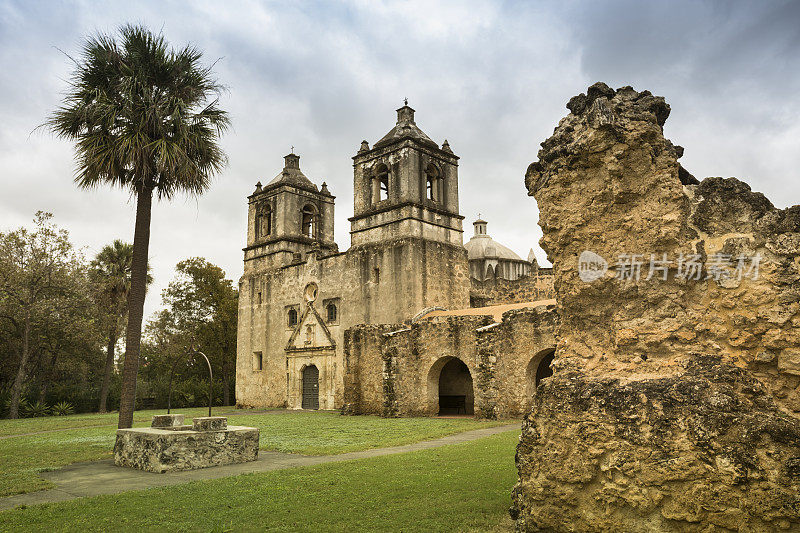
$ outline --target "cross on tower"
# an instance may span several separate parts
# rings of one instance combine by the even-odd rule
[[[294,154],[294,147],[292,144],[291,149],[291,154]]]
[[[406,96],[404,99],[404,105],[406,105],[407,107],[408,103],[408,99]]]

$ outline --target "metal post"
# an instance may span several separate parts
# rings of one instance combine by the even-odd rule
[[[207,364],[209,373],[208,410],[208,416],[212,417],[213,391],[213,371],[209,359],[203,352],[199,351],[193,342],[191,346],[188,350],[187,349],[190,362],[197,354],[201,355]],[[171,368],[170,373],[168,395],[168,405],[167,414],[170,414],[171,406],[172,385],[174,373],[177,364],[182,359],[177,357]]]

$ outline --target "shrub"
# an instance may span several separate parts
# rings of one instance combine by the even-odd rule
[[[39,417],[48,416],[50,413],[50,407],[44,402],[38,401],[32,404],[26,401],[20,401],[20,411],[23,416],[30,417]]]
[[[74,408],[71,403],[62,401],[56,404],[52,408],[52,414],[58,416],[63,416],[70,415],[74,413]]]

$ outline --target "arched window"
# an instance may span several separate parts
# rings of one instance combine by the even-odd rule
[[[425,173],[426,177],[426,199],[434,201],[439,201],[441,196],[440,191],[440,178],[438,169],[433,164],[429,164],[426,169]]]
[[[375,189],[374,187],[376,201],[382,201],[388,199],[389,195],[389,168],[384,164],[380,164],[376,167],[375,174]]]
[[[298,314],[296,309],[292,308],[288,310],[288,325],[290,326],[294,326],[297,324],[298,320]]]
[[[315,238],[316,234],[316,230],[317,218],[316,211],[312,205],[307,205],[302,209],[301,224],[301,231],[304,236],[311,238]]]
[[[327,306],[326,311],[327,309],[327,322],[331,323],[336,322],[337,318],[337,308],[335,304],[331,302]]]

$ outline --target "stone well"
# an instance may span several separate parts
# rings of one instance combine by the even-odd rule
[[[154,415],[150,428],[140,428],[118,429],[114,449],[114,461],[117,466],[129,467],[151,472],[162,473],[172,471],[189,470],[257,460],[259,444],[259,429],[245,426],[227,426],[227,417],[204,417],[194,418],[191,425],[184,424],[184,414],[172,414],[170,415]]]

